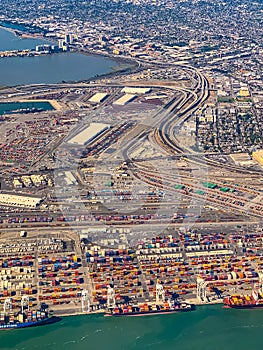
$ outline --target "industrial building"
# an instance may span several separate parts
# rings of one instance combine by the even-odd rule
[[[104,101],[109,95],[106,93],[97,93],[93,95],[88,101],[92,103],[100,103]]]
[[[65,171],[65,179],[66,183],[68,186],[75,185],[77,182],[71,171]]]
[[[9,206],[22,207],[34,209],[38,207],[43,200],[42,198],[36,197],[22,196],[11,194],[0,193],[0,205],[3,206]]]
[[[125,87],[120,91],[127,94],[144,94],[149,93],[153,90],[150,88],[133,87]]]
[[[255,160],[251,159],[250,155],[247,153],[234,153],[229,155],[230,157],[235,163],[236,164],[240,166],[251,166],[256,164]]]
[[[117,100],[112,103],[115,105],[123,106],[134,100],[137,96],[135,95],[130,94],[126,94],[124,95]]]
[[[256,151],[252,153],[253,158],[262,166],[263,166],[263,149]]]
[[[19,189],[21,189],[23,186],[22,182],[18,179],[15,179],[14,178],[13,183],[14,188]]]
[[[84,146],[95,140],[106,132],[110,127],[110,125],[101,123],[91,123],[90,125],[78,134],[69,140],[68,143],[77,145],[82,146]]]

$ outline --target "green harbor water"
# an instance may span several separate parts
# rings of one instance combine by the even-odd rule
[[[46,350],[59,350],[63,349],[74,350],[82,350],[86,349],[99,350],[106,349],[113,350],[139,350],[143,349],[162,350],[247,350],[252,346],[256,349],[262,349],[263,343],[262,333],[263,329],[263,310],[244,310],[224,309],[220,306],[203,306],[192,312],[157,316],[134,317],[125,317],[117,318],[98,315],[65,317],[58,323],[45,326],[18,330],[0,331],[0,350]]]
[[[16,102],[12,103],[0,103],[0,115],[21,110],[21,109],[25,111],[28,109],[39,109],[45,111],[54,109],[52,105],[48,102]]]

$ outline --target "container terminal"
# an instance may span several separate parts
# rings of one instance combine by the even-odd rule
[[[216,84],[218,78],[209,73],[207,77],[197,69],[182,65],[175,67],[146,67],[132,76],[116,76],[111,80],[104,78],[99,81],[70,84],[19,87],[19,89],[2,89],[0,102],[52,100],[59,104],[60,108],[36,113],[8,113],[1,116],[5,130],[1,133],[0,158],[1,189],[0,198],[0,301],[3,309],[7,299],[10,307],[15,313],[21,306],[22,297],[29,297],[29,308],[37,311],[44,303],[58,315],[105,311],[110,305],[118,308],[122,305],[156,305],[160,289],[165,302],[172,301],[193,304],[220,303],[231,294],[246,295],[257,285],[262,288],[262,172],[260,162],[247,151],[248,164],[240,165],[230,149],[220,154],[208,148],[208,141],[203,138],[201,130],[206,128],[208,119],[212,123],[217,105],[211,84]],[[162,78],[168,68],[172,78],[168,81]],[[197,149],[199,138],[204,143],[205,149]],[[151,75],[152,81],[143,78],[143,73]]]
[[[0,284],[0,298],[3,309],[7,299],[12,301],[12,310],[19,309],[22,297],[28,297],[30,307],[36,309],[43,303],[49,306],[58,315],[104,311],[110,301],[109,287],[114,290],[114,305],[152,303],[156,302],[158,285],[162,286],[165,300],[179,300],[194,304],[215,303],[222,303],[224,298],[233,293],[249,294],[255,284],[262,284],[261,270],[263,262],[260,252],[262,248],[262,232],[253,233],[235,232],[229,234],[210,232],[199,230],[184,232],[175,229],[172,234],[146,239],[141,238],[134,247],[126,247],[123,243],[117,248],[111,248],[92,243],[85,239],[79,240],[74,232],[57,231],[37,233],[35,230],[31,230],[25,235],[9,233],[2,234],[0,260],[1,267]]]

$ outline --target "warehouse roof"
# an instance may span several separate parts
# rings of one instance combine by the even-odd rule
[[[97,93],[93,95],[89,100],[89,102],[98,103],[102,102],[108,95],[107,93]]]
[[[101,123],[91,123],[90,125],[78,134],[69,140],[68,142],[72,144],[83,145],[85,145],[95,139],[108,129],[109,129],[110,125]]]
[[[136,95],[129,94],[125,94],[125,95],[119,98],[118,100],[114,101],[114,104],[117,105],[123,106],[128,103],[135,99],[136,97]]]
[[[143,94],[151,92],[151,88],[147,88],[135,87],[124,87],[121,91],[128,94]]]
[[[42,199],[43,198],[37,197],[22,196],[10,194],[0,193],[0,205],[11,206],[26,207],[30,208],[34,208],[41,203]]]

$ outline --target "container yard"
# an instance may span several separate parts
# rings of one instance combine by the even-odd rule
[[[43,155],[52,146],[53,142],[57,142],[62,139],[69,130],[72,124],[77,121],[72,120],[72,115],[62,115],[59,111],[55,111],[47,118],[46,112],[32,113],[25,115],[27,116],[17,115],[11,115],[7,114],[2,117],[8,124],[7,126],[3,128],[3,134],[1,135],[0,150],[0,157],[1,165],[0,170],[6,174],[17,174],[24,173],[29,166]]]
[[[2,306],[7,298],[12,298],[14,309],[19,308],[21,296],[25,295],[29,297],[31,306],[38,307],[42,303],[47,304],[59,314],[72,314],[83,311],[83,295],[87,292],[90,299],[90,310],[94,311],[105,307],[108,299],[108,286],[113,286],[117,305],[131,301],[135,303],[156,302],[156,286],[157,280],[161,284],[167,299],[176,296],[187,301],[197,303],[222,302],[223,298],[232,293],[248,294],[259,280],[263,266],[262,249],[262,240],[263,236],[262,232],[252,233],[237,232],[227,233],[203,232],[199,230],[184,232],[177,230],[170,234],[148,238],[141,238],[132,247],[122,244],[115,248],[111,248],[92,243],[83,238],[80,242],[76,235],[74,239],[62,231],[49,234],[38,234],[37,238],[30,237],[24,237],[9,239],[1,239],[0,264],[1,268],[0,281],[0,301]]]
[[[38,86],[32,93],[36,99],[58,100],[63,111],[55,109],[51,112],[7,114],[2,116],[7,128],[1,136],[0,152],[1,170],[7,174],[2,183],[2,194],[10,193],[9,203],[0,202],[3,212],[0,218],[0,244],[1,250],[0,299],[2,306],[8,298],[12,298],[14,309],[18,307],[22,296],[28,296],[33,309],[38,309],[43,302],[59,314],[71,314],[104,309],[113,294],[117,304],[134,303],[155,304],[159,284],[166,300],[174,298],[196,304],[223,302],[224,298],[233,293],[245,294],[252,290],[254,284],[259,282],[263,265],[262,254],[262,231],[255,226],[244,229],[244,223],[258,222],[263,210],[259,180],[248,183],[242,175],[235,173],[231,167],[224,170],[224,177],[212,172],[206,176],[205,172],[194,174],[200,160],[198,155],[194,156],[194,164],[187,158],[189,150],[176,150],[166,153],[170,146],[163,143],[168,135],[166,130],[179,130],[179,125],[174,124],[162,130],[162,124],[181,104],[188,108],[192,100],[180,100],[179,91],[173,92],[166,87],[146,87],[133,82],[131,87],[126,83],[114,86],[105,84],[101,92],[97,84],[81,85],[74,88],[62,85],[58,88],[53,87],[43,91]],[[15,199],[19,192],[22,198],[35,198],[38,202],[28,205],[25,199],[21,206]],[[165,108],[151,106],[147,101],[165,98]],[[208,167],[213,166],[217,156],[213,154],[205,159]]]
[[[1,242],[1,257],[0,262],[1,266],[0,283],[0,295],[1,303],[4,303],[5,298],[11,297],[13,301],[13,308],[19,307],[19,298],[24,295],[28,295],[30,299],[30,306],[38,305],[43,302],[48,305],[57,305],[67,304],[76,299],[80,302],[81,290],[81,285],[83,282],[80,259],[75,254],[67,251],[74,248],[74,242],[69,239],[48,238],[44,237],[35,239],[20,239],[9,241]]]

